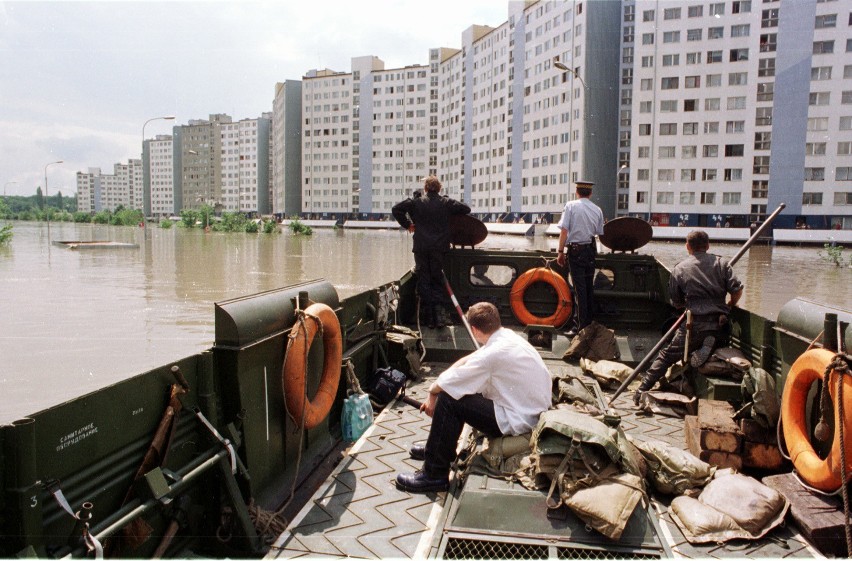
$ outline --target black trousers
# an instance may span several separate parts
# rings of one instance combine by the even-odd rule
[[[645,375],[639,388],[640,391],[650,391],[658,381],[665,376],[668,369],[684,357],[686,343],[686,325],[681,325],[670,343],[660,351]],[[695,325],[689,343],[689,354],[701,347],[705,338],[711,335],[717,338],[714,347],[726,346],[728,336],[725,330],[712,326],[699,326]]]
[[[440,251],[427,251],[423,252],[415,252],[414,255],[417,278],[417,290],[421,300],[421,304],[427,307],[436,305],[444,302],[444,289],[443,276],[444,252]]]
[[[594,279],[596,250],[594,242],[583,245],[569,244],[567,259],[576,297],[575,305],[577,310],[577,331],[591,324],[594,311]]]
[[[424,472],[428,477],[441,478],[448,476],[451,464],[455,458],[457,445],[465,423],[482,432],[487,436],[494,437],[502,435],[496,420],[493,401],[479,394],[467,395],[457,400],[451,397],[445,392],[441,392],[438,396],[429,435],[425,449]]]

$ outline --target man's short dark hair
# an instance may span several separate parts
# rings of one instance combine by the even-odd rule
[[[689,246],[693,251],[706,251],[709,247],[709,236],[705,231],[699,230],[693,230],[688,234],[686,239]]]
[[[466,317],[471,327],[475,327],[486,335],[490,335],[496,331],[502,326],[498,309],[495,305],[489,302],[479,302],[470,306],[466,314]]]
[[[592,189],[588,187],[579,187],[579,185],[576,189],[578,196],[583,197],[587,197],[591,196],[592,192]]]

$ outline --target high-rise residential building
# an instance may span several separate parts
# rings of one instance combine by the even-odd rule
[[[93,167],[88,169],[88,172],[77,172],[76,176],[77,196],[77,211],[91,213],[101,210],[101,189],[100,176],[101,172],[100,168]]]
[[[244,119],[234,123],[229,115],[214,114],[207,120],[190,120],[188,124],[174,127],[173,143],[174,187],[175,202],[183,209],[199,207],[206,204],[223,211],[266,214],[270,212],[269,188],[269,173],[270,115],[255,119]]]
[[[102,174],[99,168],[89,168],[88,173],[77,172],[78,211],[87,212],[98,212],[103,210],[114,211],[120,207],[131,209],[142,209],[142,162],[138,159],[130,159],[127,164],[118,163],[114,164],[114,174]]]
[[[776,222],[776,226],[806,225],[823,228],[852,223],[843,207],[852,203],[851,175],[852,112],[844,109],[852,103],[852,88],[842,80],[852,78],[852,42],[848,39],[852,1],[771,1],[736,0],[725,2],[623,2],[622,80],[627,77],[628,57],[632,66],[631,114],[622,106],[622,140],[630,140],[628,212],[662,225],[677,223],[701,225],[729,224],[743,227],[760,220],[783,202],[788,207]],[[628,89],[622,82],[622,103]]]
[[[276,84],[273,104],[271,153],[272,181],[272,213],[284,217],[297,215],[301,212],[302,188],[301,174],[302,134],[302,82],[294,80],[287,80]]]
[[[145,187],[145,191],[150,194],[150,215],[157,217],[166,217],[179,213],[180,209],[175,207],[173,176],[173,143],[171,135],[158,135],[153,139],[144,140],[143,149],[143,160]]]

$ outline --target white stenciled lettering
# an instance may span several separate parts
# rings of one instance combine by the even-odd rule
[[[94,422],[88,424],[60,437],[59,439],[59,443],[56,447],[57,452],[75,444],[88,437],[98,432],[98,428],[94,426]]]
[[[138,415],[144,411],[144,408],[140,407],[132,411],[132,416]]]

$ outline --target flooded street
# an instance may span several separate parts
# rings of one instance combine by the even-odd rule
[[[51,240],[108,240],[140,244],[134,249],[73,250],[48,244],[45,223],[15,222],[12,245],[0,248],[0,358],[0,424],[210,347],[213,340],[213,302],[323,277],[334,283],[343,298],[397,278],[413,265],[410,237],[406,232],[314,229],[314,236],[205,233],[199,230],[115,227],[86,224],[51,223]],[[746,288],[742,306],[774,319],[783,303],[796,296],[849,307],[852,294],[852,270],[837,268],[819,258],[817,247],[753,247],[735,267]],[[481,246],[523,249],[553,249],[556,238],[491,235]],[[683,243],[654,242],[639,251],[654,254],[669,268],[686,255]],[[736,253],[740,245],[713,245],[711,252],[730,257]]]

